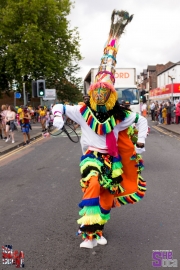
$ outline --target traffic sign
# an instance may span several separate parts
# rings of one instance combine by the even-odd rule
[[[21,93],[16,92],[15,94],[15,98],[18,98],[16,99],[21,98]]]
[[[43,100],[55,100],[56,98],[56,89],[45,89],[45,98],[44,96]]]

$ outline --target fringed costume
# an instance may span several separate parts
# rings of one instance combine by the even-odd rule
[[[81,217],[78,221],[79,227],[78,234],[82,235],[83,241],[79,247],[92,248],[98,244],[105,245],[107,242],[102,233],[104,226],[110,218],[110,214],[111,208],[126,204],[131,204],[141,200],[145,194],[146,188],[146,184],[141,175],[144,166],[141,157],[135,149],[143,148],[148,128],[146,119],[119,105],[118,100],[117,93],[114,87],[115,80],[114,73],[115,75],[116,56],[118,49],[119,39],[124,30],[125,26],[131,21],[133,16],[129,16],[128,12],[124,11],[113,11],[111,19],[112,21],[108,40],[105,46],[99,69],[94,84],[90,85],[89,94],[90,99],[88,104],[73,106],[58,104],[53,107],[54,119],[54,126],[61,128],[63,124],[62,114],[64,113],[81,126],[82,134],[81,138],[82,148],[87,150],[83,154],[80,164],[81,179],[80,183],[83,193],[83,197],[79,205],[81,209],[79,213]],[[137,139],[133,145],[132,138],[133,129],[131,126],[135,123],[138,130]]]

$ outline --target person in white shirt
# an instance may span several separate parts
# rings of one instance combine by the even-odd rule
[[[152,122],[153,121],[155,121],[155,103],[152,101],[150,105],[151,115]]]

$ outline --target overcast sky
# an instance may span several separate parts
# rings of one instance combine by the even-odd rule
[[[69,16],[71,28],[78,27],[81,40],[81,45],[80,49],[81,53],[84,58],[79,64],[81,69],[79,76],[84,78],[90,69],[94,67],[98,67],[100,63],[100,58],[102,57],[104,45],[107,39],[110,27],[111,19],[111,14],[114,9],[128,11],[130,15],[134,13],[134,18],[128,25],[120,40],[120,45],[117,57],[117,63],[116,67],[131,67],[136,68],[137,76],[143,69],[147,69],[147,65],[165,64],[169,61],[176,62],[180,61],[180,0],[150,0],[152,1],[139,0],[75,0],[75,8],[71,10],[71,15]]]

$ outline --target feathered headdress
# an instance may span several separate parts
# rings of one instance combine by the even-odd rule
[[[124,11],[118,11],[114,10],[112,13],[111,20],[111,25],[108,39],[104,48],[104,53],[101,59],[101,62],[97,73],[95,79],[95,83],[91,85],[89,91],[90,99],[90,103],[93,110],[98,111],[104,112],[109,110],[113,108],[117,99],[117,94],[113,85],[114,85],[115,81],[115,75],[116,55],[118,51],[119,40],[124,31],[125,28],[128,23],[132,21],[133,15],[130,16],[128,12]],[[104,105],[99,106],[93,98],[91,93],[96,89],[102,89],[106,90],[107,89],[111,90],[111,93],[108,99],[105,103]]]

